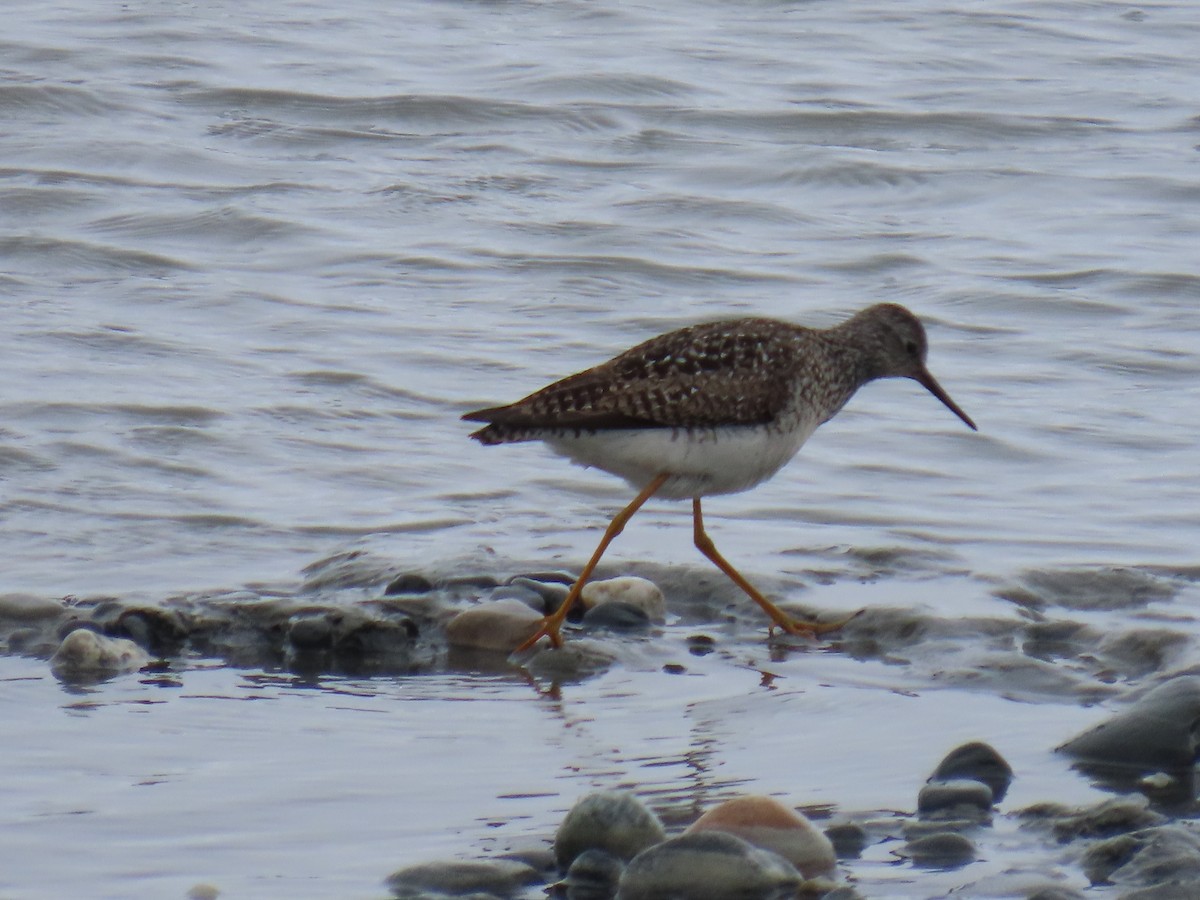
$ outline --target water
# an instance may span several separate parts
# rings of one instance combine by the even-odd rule
[[[466,440],[461,412],[517,397],[665,329],[708,318],[757,313],[824,325],[875,301],[904,302],[929,324],[932,370],[981,428],[975,435],[912,383],[871,384],[768,486],[707,504],[712,536],[747,571],[830,581],[830,605],[856,608],[865,552],[894,557],[880,595],[910,594],[934,616],[1013,613],[992,591],[1034,573],[1112,566],[1195,571],[1200,282],[1194,263],[1200,212],[1199,20],[1187,4],[1008,2],[997,4],[682,3],[608,8],[586,3],[78,3],[10,4],[0,72],[0,281],[7,319],[0,338],[6,389],[0,393],[0,591],[145,598],[296,582],[303,566],[346,549],[365,549],[402,567],[488,557],[576,568],[627,491],[612,478],[571,468],[535,446],[483,449]],[[176,896],[206,878],[235,894],[372,897],[391,866],[488,844],[487,816],[543,837],[583,784],[646,780],[620,755],[561,785],[555,779],[589,752],[562,741],[563,723],[519,680],[384,681],[295,692],[249,673],[180,662],[178,690],[135,678],[91,688],[85,709],[55,685],[42,661],[0,657],[5,717],[30,726],[3,739],[22,798],[0,821],[5,843],[39,823],[0,881],[3,896]],[[669,759],[695,726],[673,680],[640,676],[633,713],[621,673],[573,690],[600,743],[661,742]],[[685,505],[650,504],[611,551],[613,562],[694,562]],[[886,781],[858,806],[897,804],[962,731],[992,736],[991,706],[957,702],[941,691],[946,726],[929,725],[904,783]],[[1010,757],[1057,742],[1035,725],[1090,720],[1072,699],[1019,707]],[[405,771],[389,770],[385,745],[422,730],[480,748],[448,769],[438,752],[405,757]],[[484,725],[461,722],[460,694],[529,737],[502,768],[476,765],[493,751]],[[736,704],[758,684],[714,663],[700,693]],[[468,770],[478,777],[442,810],[410,782],[449,781]],[[822,655],[816,677],[886,690],[879,678]],[[343,690],[365,691],[375,716],[333,712]],[[429,816],[429,827],[397,826],[378,796]],[[160,774],[178,793],[147,811],[142,799]],[[723,766],[739,756],[728,740],[700,729]],[[329,811],[337,821],[370,822],[330,847]],[[93,828],[88,814],[112,801],[128,814]],[[732,779],[765,790],[771,760]],[[64,873],[51,860],[101,838]],[[1190,637],[1185,606],[1162,606]],[[101,749],[127,762],[96,771]],[[832,730],[856,741],[849,716]]]

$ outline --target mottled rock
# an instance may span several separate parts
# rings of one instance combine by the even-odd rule
[[[408,867],[392,873],[386,880],[387,887],[397,898],[417,898],[432,893],[457,896],[480,892],[507,896],[523,887],[540,882],[542,878],[536,870],[524,863],[508,859],[496,859],[488,861],[451,861],[427,863]]]
[[[665,831],[657,816],[631,793],[620,791],[602,791],[588,794],[575,803],[562,822],[555,837],[555,853],[560,869],[566,870],[578,855],[589,849],[601,850],[621,860],[629,861],[644,850],[665,839]]]
[[[1011,767],[995,749],[983,742],[970,742],[956,748],[946,755],[929,778],[927,783],[955,781],[961,778],[983,783],[991,790],[993,803],[1002,801],[1014,777]]]
[[[149,655],[132,641],[121,638],[110,638],[87,629],[80,628],[68,633],[50,660],[51,669],[60,678],[97,677],[134,671],[149,663]]]
[[[758,848],[731,834],[717,831],[700,831],[686,834],[653,846],[632,860],[621,879],[618,900],[714,900],[718,898],[735,898],[739,900],[783,900],[793,898],[803,881],[799,872],[788,862],[772,852]]]
[[[446,626],[447,638],[451,645],[510,652],[534,634],[540,625],[543,617],[524,603],[512,598],[479,604],[464,610],[454,617]]]
[[[708,811],[687,829],[687,833],[719,831],[735,835],[760,848],[772,851],[790,862],[808,879],[832,872],[837,861],[832,842],[804,816],[768,796],[752,795],[728,800]]]
[[[652,582],[646,579],[634,576],[623,576],[605,580],[591,581],[584,585],[580,597],[584,610],[590,610],[608,603],[619,602],[642,610],[651,621],[660,623],[665,621],[666,609],[665,599],[661,590]]]
[[[1056,748],[1084,763],[1148,770],[1176,770],[1190,768],[1195,760],[1200,732],[1200,676],[1181,676],[1161,684],[1135,701],[1134,705]]]
[[[219,889],[212,885],[208,884],[200,883],[189,889],[186,895],[186,900],[216,900],[220,895]]]

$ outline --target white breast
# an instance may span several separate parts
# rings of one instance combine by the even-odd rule
[[[791,427],[768,426],[691,429],[617,429],[577,434],[566,432],[543,439],[551,448],[581,465],[595,467],[619,476],[639,490],[657,475],[666,472],[672,476],[655,495],[666,498],[679,499],[744,491],[771,477],[794,456],[819,423],[815,421],[793,422]]]

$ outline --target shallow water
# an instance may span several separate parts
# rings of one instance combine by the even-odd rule
[[[850,809],[911,808],[919,781],[957,740],[991,740],[1019,771],[1007,803],[1094,796],[1048,750],[1099,715],[1082,704],[1195,663],[1200,287],[1195,268],[1200,21],[1187,4],[1013,2],[983,5],[782,3],[604,8],[582,3],[122,4],[56,3],[14,5],[0,47],[0,284],[6,296],[0,424],[0,590],[156,603],[184,593],[299,590],[304,567],[358,549],[395,571],[577,569],[627,489],[528,447],[481,448],[466,440],[462,411],[515,398],[669,327],[714,317],[759,313],[824,325],[874,301],[909,304],[929,325],[932,370],[981,428],[975,435],[912,383],[871,384],[767,486],[706,504],[710,530],[723,552],[772,589],[827,610],[914,605],[930,623],[1076,621],[1117,636],[1154,626],[1181,636],[1172,653],[1111,668],[1053,657],[1038,669],[970,682],[998,647],[921,637],[904,658],[877,660],[846,647],[790,655],[784,679],[764,687],[762,632],[726,635],[729,652],[688,661],[693,678],[666,675],[688,628],[672,624],[663,651],[627,647],[617,667],[546,698],[515,669],[436,666],[417,677],[295,679],[200,657],[172,660],[168,674],[128,676],[82,689],[59,687],[41,658],[0,656],[0,702],[8,722],[2,843],[22,850],[0,873],[0,896],[178,896],[198,880],[254,895],[375,896],[390,869],[429,857],[486,852],[516,837],[545,838],[579,792],[624,783],[671,804],[705,804],[737,787]],[[685,505],[651,503],[613,547],[610,568],[696,563]],[[867,896],[901,896],[894,874],[865,865],[852,871]],[[976,876],[956,874],[912,878],[911,896],[935,896]],[[1139,604],[1114,568],[1169,586]]]

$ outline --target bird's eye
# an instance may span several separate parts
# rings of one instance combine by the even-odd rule
[[[910,340],[905,343],[905,352],[911,356],[917,356],[919,352],[918,344],[914,341]]]

